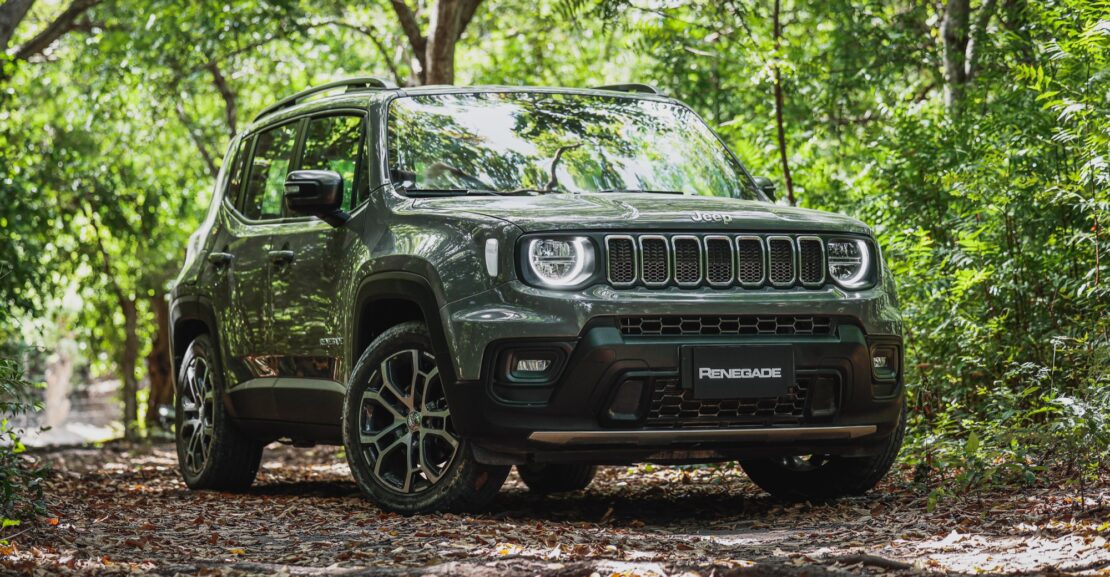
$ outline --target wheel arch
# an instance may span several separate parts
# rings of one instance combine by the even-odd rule
[[[172,370],[175,381],[186,351],[190,343],[200,335],[206,334],[215,341],[217,351],[219,355],[219,341],[215,316],[211,303],[201,296],[187,296],[175,299],[170,305],[170,339]]]
[[[406,321],[423,321],[428,328],[441,376],[445,377],[445,383],[454,383],[457,378],[454,361],[439,312],[441,303],[427,278],[414,273],[397,271],[372,274],[359,283],[352,313],[350,356],[353,365],[371,343],[376,336],[386,329]]]

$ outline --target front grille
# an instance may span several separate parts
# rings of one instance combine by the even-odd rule
[[[826,258],[823,239],[813,236],[773,235],[769,236],[741,235],[612,235],[605,237],[607,277],[611,285],[623,288],[638,285],[653,287],[677,286],[687,288],[707,285],[720,288],[735,286],[758,288],[765,286],[788,288],[798,285],[810,288],[821,287],[826,281]]]
[[[666,238],[654,236],[652,237],[641,237],[640,242],[642,264],[641,269],[641,277],[646,285],[658,285],[665,284],[669,278],[669,253]]]
[[[733,252],[731,240],[727,237],[709,237],[705,238],[706,256],[706,281],[712,285],[730,285],[733,281],[734,276],[733,269]]]
[[[835,333],[833,318],[825,316],[772,315],[668,315],[666,316],[631,316],[618,318],[621,335],[630,336],[829,336]]]
[[[761,424],[797,424],[805,419],[808,394],[816,384],[838,388],[840,379],[835,372],[799,372],[796,376],[795,385],[789,388],[787,394],[776,397],[699,400],[694,398],[693,390],[682,388],[678,377],[655,377],[649,411],[645,423],[645,427],[659,429],[702,428],[725,428],[737,426]]]
[[[607,252],[609,256],[608,263],[608,273],[610,281],[615,285],[627,285],[633,283],[636,279],[635,242],[632,237],[607,237],[606,242]]]

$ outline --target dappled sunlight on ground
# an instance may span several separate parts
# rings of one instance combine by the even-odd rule
[[[705,575],[759,563],[787,567],[806,564],[831,565],[857,573],[900,571],[1010,572],[1048,570],[1098,570],[1110,566],[1107,484],[1087,497],[1102,500],[1080,508],[1062,489],[1039,488],[942,501],[934,512],[926,512],[926,498],[900,478],[887,481],[873,494],[829,504],[784,505],[761,493],[736,467],[608,467],[586,491],[544,498],[529,494],[514,473],[487,515],[399,515],[382,512],[360,496],[337,448],[301,450],[278,446],[268,449],[256,485],[244,495],[189,491],[179,479],[172,445],[149,448],[72,449],[43,455],[56,471],[47,484],[51,516],[13,536],[4,563],[11,569],[31,567],[125,572],[276,571],[278,565],[303,568],[418,567],[457,562],[448,573],[490,562],[537,571],[590,568],[619,573],[659,574],[700,567]]]

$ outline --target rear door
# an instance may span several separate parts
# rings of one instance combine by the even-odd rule
[[[263,130],[250,139],[242,151],[242,166],[232,180],[232,186],[240,189],[228,227],[229,234],[220,252],[228,257],[224,298],[217,305],[226,366],[229,372],[228,390],[238,418],[273,419],[277,413],[271,389],[277,377],[271,282],[273,254],[272,237],[282,218],[284,179],[293,161],[297,132],[297,123],[288,123]]]
[[[343,371],[342,362],[345,336],[342,323],[344,305],[340,295],[343,272],[351,255],[350,245],[357,239],[349,226],[335,228],[314,217],[300,217],[287,213],[287,218],[274,235],[274,249],[283,255],[283,260],[271,268],[275,344],[284,353],[278,364],[279,380],[273,391],[282,420],[325,425],[339,425],[344,387],[341,383]],[[330,170],[342,175],[344,188],[343,210],[349,211],[365,197],[366,187],[363,171],[365,128],[365,111],[345,113],[330,112],[305,119],[297,169]]]

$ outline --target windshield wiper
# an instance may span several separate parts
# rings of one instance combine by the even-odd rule
[[[661,190],[635,189],[604,189],[597,192],[604,193],[637,193],[660,194],[685,195],[685,193],[681,191]]]

